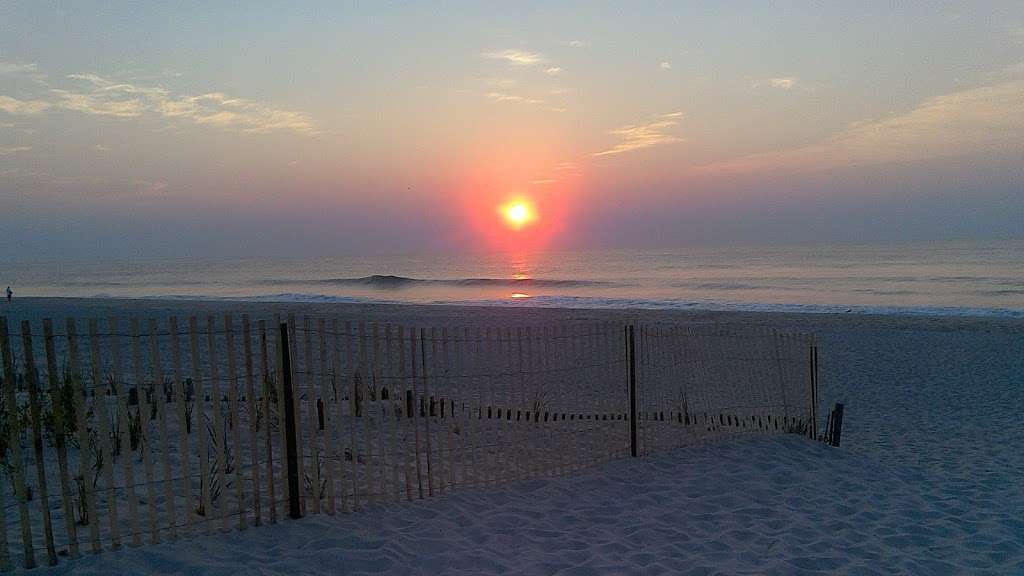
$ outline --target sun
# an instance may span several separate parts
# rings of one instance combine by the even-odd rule
[[[523,199],[514,199],[500,206],[499,211],[504,219],[507,226],[514,230],[519,230],[533,223],[537,218],[535,209],[530,201]]]

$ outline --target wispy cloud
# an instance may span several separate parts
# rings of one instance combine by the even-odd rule
[[[12,62],[0,60],[0,76],[18,76],[25,77],[35,82],[45,84],[46,75],[39,70],[37,64],[33,63]]]
[[[561,67],[554,66],[556,67],[550,67],[545,70],[545,74],[549,75],[550,76],[555,76],[559,75],[562,71]]]
[[[17,63],[4,61],[0,61],[0,75],[12,75],[37,72],[37,65],[33,63]]]
[[[19,100],[11,97],[0,95],[0,110],[9,114],[16,115],[27,115],[40,113],[51,107],[51,104],[42,100]]]
[[[486,82],[488,85],[503,89],[507,89],[516,86],[518,82],[514,79],[502,78],[498,78],[494,79],[490,79]]]
[[[27,151],[30,151],[32,148],[28,146],[16,146],[12,147],[0,147],[0,156],[5,156]]]
[[[593,156],[606,156],[683,141],[679,137],[669,133],[670,129],[678,125],[678,121],[682,116],[681,111],[662,115],[650,122],[638,125],[628,125],[608,132],[609,134],[619,137],[620,141],[610,148],[593,154]]]
[[[663,70],[669,70],[672,68],[671,63],[670,63],[666,61],[662,61],[664,62],[659,63],[658,67]]]
[[[826,141],[795,149],[757,154],[704,166],[700,170],[731,172],[746,172],[762,170],[803,171],[855,165],[866,165],[1012,150],[1018,150],[1024,137],[1024,80],[1015,80],[957,91],[929,98],[910,111],[885,118],[854,123]]]
[[[530,104],[541,104],[545,101],[539,99],[518,95],[499,92],[490,92],[486,94],[487,98],[495,102]]]
[[[591,43],[589,41],[581,40],[568,40],[562,42],[562,45],[569,47],[576,48],[583,48],[590,47]]]
[[[787,90],[791,89],[797,85],[797,77],[785,77],[771,78],[768,82],[771,87],[783,89]]]
[[[151,116],[177,120],[186,120],[197,124],[252,133],[287,131],[303,134],[313,134],[317,131],[311,117],[305,113],[278,108],[265,104],[216,92],[197,95],[174,95],[165,87],[115,81],[95,74],[73,74],[66,77],[77,85],[49,90],[49,100],[22,101],[0,95],[0,110],[15,114],[36,114],[51,108],[57,108],[93,115],[127,119]]]
[[[506,50],[487,52],[482,53],[482,56],[486,58],[505,61],[511,64],[523,66],[539,64],[547,61],[546,57],[542,54],[513,49],[506,49]]]

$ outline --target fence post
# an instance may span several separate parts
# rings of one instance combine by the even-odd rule
[[[636,358],[634,326],[632,324],[627,326],[626,334],[627,338],[626,344],[629,363],[629,380],[630,424],[630,442],[631,456],[636,458],[638,453],[637,440],[637,415],[636,404],[637,400],[636,383]]]
[[[282,355],[283,390],[285,414],[287,475],[289,494],[289,517],[293,519],[301,519],[300,494],[300,488],[298,474],[298,461],[293,388],[292,387],[288,327],[287,323],[283,322],[280,325],[280,347]]]
[[[810,421],[809,434],[812,439],[817,439],[817,414],[818,392],[818,351],[816,341],[812,335],[811,339],[810,352],[811,394]]]
[[[836,403],[833,412],[832,425],[830,433],[830,445],[834,447],[840,447],[844,407],[842,403]]]

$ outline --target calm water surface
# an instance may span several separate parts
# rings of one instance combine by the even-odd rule
[[[736,247],[663,251],[608,251],[446,256],[390,256],[295,259],[280,258],[219,260],[201,259],[144,260],[127,262],[18,264],[0,271],[0,283],[13,285],[17,296],[244,298],[266,300],[357,300],[432,303],[437,302],[576,307],[625,307],[837,311],[896,311],[937,314],[991,314],[1024,317],[1024,241],[1001,241]]]

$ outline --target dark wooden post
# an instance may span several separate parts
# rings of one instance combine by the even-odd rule
[[[286,453],[289,496],[289,518],[298,519],[302,517],[300,503],[300,487],[298,475],[298,460],[293,388],[292,387],[288,327],[287,323],[281,322],[280,327],[280,348],[282,352],[282,370],[283,376],[282,383],[283,387],[286,437]]]
[[[630,440],[631,456],[636,458],[638,453],[637,440],[637,415],[636,404],[637,400],[636,387],[636,358],[634,326],[630,324],[627,328],[627,337],[626,341],[629,371],[629,391],[630,413]]]
[[[810,366],[811,380],[810,384],[811,388],[810,424],[808,432],[810,438],[817,439],[817,414],[818,392],[818,352],[816,342],[812,336],[810,351]]]
[[[830,436],[830,445],[836,447],[840,446],[842,426],[844,407],[842,403],[836,403],[833,411],[832,428]]]

